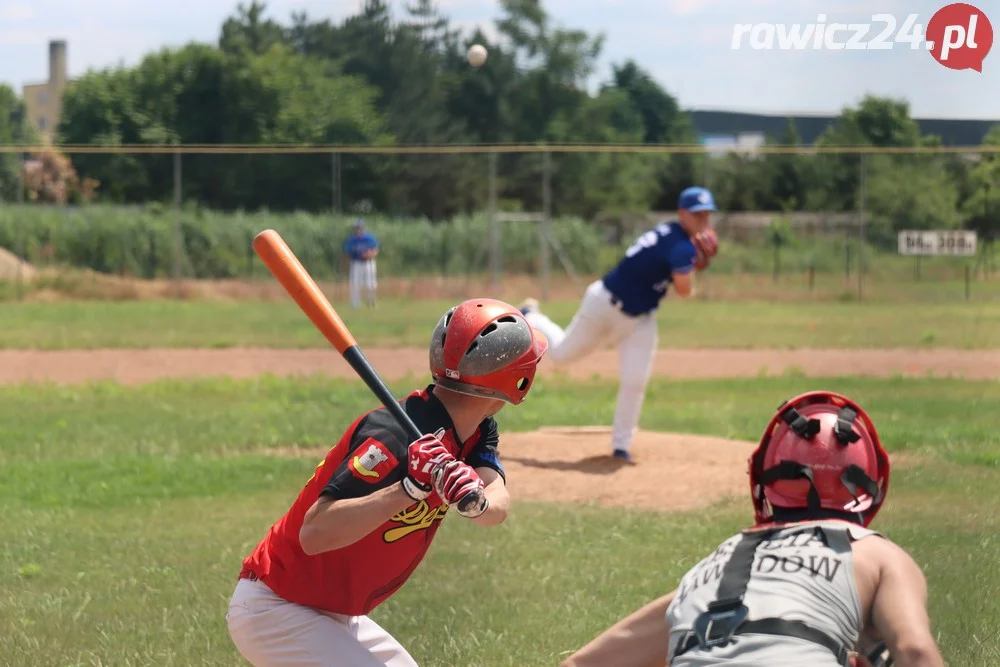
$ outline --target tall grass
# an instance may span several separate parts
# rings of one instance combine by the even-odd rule
[[[55,263],[107,273],[120,273],[147,278],[170,276],[174,265],[174,245],[177,213],[156,204],[145,207],[129,207],[98,205],[75,208],[8,206],[0,208],[0,245],[36,264]],[[252,237],[266,228],[277,229],[316,278],[333,278],[343,272],[342,247],[350,231],[353,217],[303,213],[221,213],[186,207],[180,215],[183,273],[192,278],[243,278],[267,274],[251,248]],[[489,267],[489,222],[486,214],[433,223],[425,219],[365,218],[369,227],[382,243],[379,261],[383,275],[451,275],[481,272]],[[553,223],[553,234],[576,270],[586,272],[598,270],[602,240],[599,232],[579,218],[562,218]],[[504,223],[500,240],[504,271],[535,272],[541,235],[535,223]]]
[[[344,275],[342,247],[351,230],[352,216],[308,213],[220,213],[189,206],[179,213],[159,203],[144,206],[91,205],[79,207],[16,205],[0,207],[0,245],[36,264],[55,264],[152,279],[173,275],[177,218],[182,235],[182,269],[185,277],[205,279],[250,278],[267,274],[250,246],[254,235],[269,227],[279,231],[313,275],[323,280]],[[737,274],[814,273],[849,276],[861,269],[876,278],[915,279],[961,279],[969,258],[916,259],[898,256],[894,248],[880,248],[843,235],[803,235],[790,232],[781,237],[785,245],[775,250],[766,229],[751,238],[738,240],[723,231],[721,252],[711,266],[714,273]],[[491,240],[487,213],[436,221],[372,216],[365,221],[382,243],[378,272],[384,276],[448,276],[482,274],[489,270]],[[614,241],[615,233],[579,218],[563,217],[552,220],[551,234],[558,249],[549,256],[553,272],[564,272],[566,261],[579,274],[601,273],[611,267],[633,240],[631,232]],[[537,273],[540,263],[541,234],[538,224],[530,222],[503,222],[500,231],[500,266],[505,273]]]

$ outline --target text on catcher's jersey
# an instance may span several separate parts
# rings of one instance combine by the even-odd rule
[[[614,268],[604,276],[603,283],[607,289],[621,300],[623,312],[632,315],[639,315],[655,310],[666,294],[673,275],[689,273],[694,269],[696,250],[683,227],[677,222],[660,224],[640,236],[626,252],[624,256]]]
[[[426,500],[415,502],[354,544],[332,551],[309,556],[302,551],[298,536],[306,513],[321,494],[335,499],[358,498],[401,482],[407,471],[409,435],[382,406],[358,418],[321,463],[287,513],[273,525],[251,555],[244,562],[240,577],[260,579],[281,597],[296,603],[346,615],[365,615],[400,588],[422,560],[448,508],[434,492]],[[400,403],[423,434],[445,429],[441,440],[453,454],[474,468],[488,467],[505,474],[497,456],[498,432],[495,420],[488,417],[465,443],[459,443],[451,419],[431,386],[406,396]]]
[[[879,533],[846,522],[823,521],[789,525],[773,538],[758,547],[743,602],[749,610],[748,619],[775,618],[801,621],[850,647],[855,647],[864,624],[860,600],[855,583],[853,550],[837,551],[815,532],[816,526],[831,531],[846,531],[850,539],[845,544]],[[835,657],[826,647],[800,639],[769,635],[735,635],[731,644],[706,651],[693,650],[680,656],[672,665],[679,667],[699,667],[718,664],[722,658],[735,667],[762,665],[782,667],[839,667]],[[739,534],[725,541],[712,553],[684,575],[666,615],[670,628],[669,653],[671,657],[696,619],[716,597],[724,568],[741,538]]]

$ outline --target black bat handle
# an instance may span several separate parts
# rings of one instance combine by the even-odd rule
[[[358,346],[354,345],[345,350],[343,356],[390,413],[407,432],[411,440],[417,440],[423,435],[413,421],[405,412],[372,365]]]
[[[395,397],[374,369],[372,365],[358,346],[354,345],[346,349],[343,356],[401,426],[405,428],[412,440],[417,440],[423,435],[411,419],[400,406]],[[481,506],[487,502],[484,493],[480,491],[465,496],[461,499],[460,510],[477,505]]]

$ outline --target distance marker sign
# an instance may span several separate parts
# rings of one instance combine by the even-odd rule
[[[937,255],[960,256],[975,256],[977,249],[977,237],[976,232],[967,230],[904,230],[899,232],[898,239],[898,253],[905,255]]]

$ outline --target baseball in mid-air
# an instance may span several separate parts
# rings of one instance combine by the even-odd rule
[[[468,49],[467,56],[468,62],[474,67],[480,67],[487,61],[487,51],[483,45],[475,44]]]

